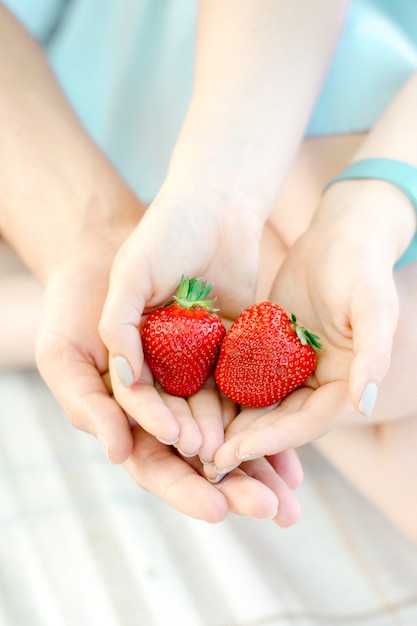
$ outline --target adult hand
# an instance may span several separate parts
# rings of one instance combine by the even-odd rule
[[[313,8],[305,1],[301,11],[290,2],[243,4],[232,0],[221,5],[211,2],[201,2],[198,23],[193,88],[183,126],[172,154],[166,180],[144,219],[117,257],[112,272],[109,291],[100,325],[100,334],[112,357],[115,371],[124,385],[132,388],[132,396],[142,409],[133,411],[133,416],[145,429],[166,441],[176,442],[184,452],[192,453],[202,444],[201,436],[190,419],[180,425],[156,393],[148,394],[146,405],[140,399],[143,390],[143,354],[137,329],[143,314],[172,297],[182,275],[202,277],[212,283],[223,316],[233,319],[254,300],[258,269],[258,248],[263,228],[297,151],[333,52],[344,17],[346,2],[332,3],[326,0]],[[300,75],[308,61],[309,71],[302,81],[293,81],[292,77]],[[182,435],[189,430],[186,442]]]
[[[168,189],[163,189],[135,230],[118,253],[112,269],[110,286],[100,325],[101,336],[111,355],[111,369],[114,394],[121,406],[147,431],[166,443],[175,444],[186,455],[195,454],[203,444],[203,437],[190,408],[191,404],[180,398],[175,400],[156,386],[144,361],[138,328],[144,315],[153,308],[164,304],[175,292],[182,274],[190,276],[200,276],[214,284],[213,296],[217,297],[216,304],[224,317],[234,318],[247,304],[253,301],[256,284],[259,248],[262,225],[249,211],[227,210],[218,199],[206,197],[200,189],[196,197],[170,201],[172,197]],[[206,412],[216,413],[218,401],[213,393],[207,400]],[[219,446],[224,437],[221,431],[221,439],[216,440]]]
[[[268,459],[261,459],[243,464],[241,468],[236,469],[217,484],[212,484],[202,476],[203,468],[198,458],[183,459],[174,448],[162,444],[136,424],[133,428],[134,450],[124,466],[140,486],[159,497],[179,511],[192,517],[210,522],[219,522],[229,513],[250,516],[259,519],[271,519],[280,527],[292,526],[298,520],[300,513],[300,506],[294,492],[302,483],[302,470],[296,454],[291,450],[272,456]]]
[[[292,451],[271,457],[269,461],[263,460],[246,464],[217,485],[211,484],[203,475],[203,465],[198,457],[183,459],[174,448],[162,444],[130,419],[115,400],[111,392],[108,368],[108,354],[98,334],[97,325],[107,284],[105,267],[109,265],[101,252],[90,247],[87,255],[79,254],[77,260],[53,274],[46,286],[43,316],[39,333],[37,357],[40,371],[75,426],[97,437],[112,462],[121,463],[141,487],[156,495],[178,510],[188,515],[211,522],[220,521],[230,512],[262,519],[272,519],[282,527],[295,523],[299,515],[299,504],[293,492],[301,483],[302,471],[297,457]],[[194,417],[205,436],[205,446],[200,451],[203,458],[212,458],[219,441],[223,440],[223,420],[226,425],[233,419],[235,412],[232,403],[220,400],[212,385],[208,385],[190,400]],[[181,410],[187,410],[185,400],[168,396],[165,400],[170,409],[177,415],[174,404],[182,404]],[[208,408],[211,404],[218,407],[218,413],[209,414]],[[130,390],[123,388],[124,393],[128,394]]]
[[[42,315],[37,340],[37,364],[40,372],[75,427],[90,433],[98,438],[111,462],[120,463],[126,460],[132,451],[133,441],[127,417],[112,395],[108,370],[108,353],[98,333],[98,325],[107,288],[110,268],[117,247],[133,228],[143,209],[138,203],[137,213],[132,213],[130,221],[113,225],[108,234],[104,228],[101,236],[84,240],[80,234],[77,249],[47,277],[45,288]]]

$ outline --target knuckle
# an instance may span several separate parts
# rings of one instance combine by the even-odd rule
[[[390,366],[391,360],[391,346],[383,346],[378,352],[375,356],[375,362],[378,370],[384,373],[388,371]]]

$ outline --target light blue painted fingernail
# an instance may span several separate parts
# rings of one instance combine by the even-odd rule
[[[134,380],[133,373],[128,361],[125,357],[121,356],[115,356],[114,361],[115,369],[118,377],[122,385],[127,388],[133,384]]]
[[[377,398],[378,388],[375,382],[369,382],[365,387],[360,400],[359,407],[358,407],[360,412],[367,417],[371,415],[374,409],[376,402]]]

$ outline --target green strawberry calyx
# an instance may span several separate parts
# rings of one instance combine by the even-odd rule
[[[292,312],[291,317],[291,325],[293,329],[296,333],[302,345],[308,345],[315,351],[313,352],[318,352],[322,347],[318,336],[312,333],[304,327],[299,325],[297,322],[296,316]]]
[[[218,310],[213,308],[216,299],[206,300],[213,287],[213,284],[209,284],[204,280],[197,277],[191,278],[185,277],[183,274],[175,296],[164,306],[170,306],[173,302],[177,302],[181,306],[188,309],[196,307],[200,307],[205,309],[209,312],[214,312]]]

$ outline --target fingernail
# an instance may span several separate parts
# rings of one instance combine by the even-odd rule
[[[211,478],[207,477],[207,479],[210,483],[215,484],[219,483],[225,476],[227,474],[218,474],[215,478]]]
[[[214,461],[210,461],[210,462],[205,460],[200,457],[199,457],[202,464],[207,467],[214,467]]]
[[[170,441],[159,438],[157,438],[159,442],[165,445],[169,445],[167,446],[173,445],[178,442],[178,438],[177,436],[174,440]]]
[[[237,453],[236,454],[237,458],[242,462],[250,461],[258,459],[263,457],[265,455],[259,454],[252,454],[241,456]]]
[[[361,413],[367,417],[371,415],[374,409],[376,402],[377,398],[378,388],[375,382],[368,382],[362,394],[358,408]]]
[[[133,373],[131,368],[126,358],[122,356],[115,356],[114,359],[114,363],[117,375],[122,385],[127,388],[133,384],[134,380]]]
[[[220,470],[216,468],[215,467],[215,471],[219,474],[224,475],[229,473],[238,467],[239,467],[240,463],[240,460],[239,463],[229,466]]]
[[[184,457],[189,458],[191,458],[197,455],[198,454],[198,450],[192,453],[187,453],[183,451],[179,448],[177,448],[178,452]]]

